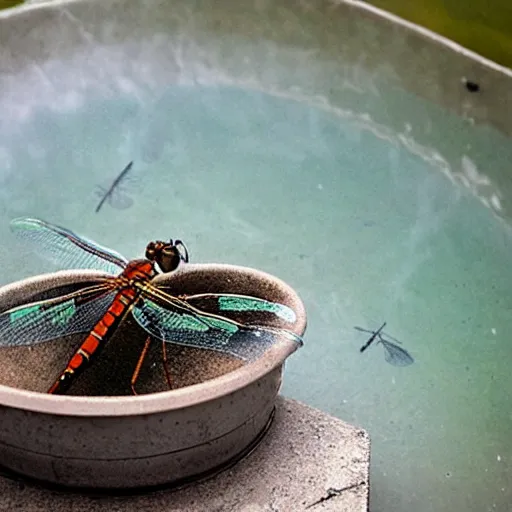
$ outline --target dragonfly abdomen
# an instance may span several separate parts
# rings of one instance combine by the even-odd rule
[[[112,303],[101,319],[98,321],[86,338],[70,359],[65,369],[58,378],[47,393],[56,394],[61,394],[66,392],[78,375],[80,375],[94,356],[98,355],[115,331],[138,297],[139,293],[135,288],[124,288],[117,293]]]

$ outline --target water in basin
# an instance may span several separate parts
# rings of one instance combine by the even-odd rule
[[[286,369],[284,393],[369,430],[372,438],[371,511],[416,512],[466,510],[507,510],[512,498],[509,465],[512,459],[511,432],[512,345],[508,334],[512,329],[510,265],[512,242],[510,225],[498,215],[503,198],[470,157],[462,158],[458,169],[450,168],[436,149],[414,145],[414,123],[399,134],[372,122],[368,116],[348,116],[320,106],[239,87],[175,85],[151,101],[128,95],[108,99],[92,96],[85,101],[53,108],[37,107],[1,125],[0,160],[2,209],[0,215],[1,284],[52,268],[12,244],[7,222],[13,217],[31,215],[62,225],[132,257],[140,257],[149,239],[175,237],[186,240],[193,261],[233,263],[255,267],[281,277],[299,291],[306,305],[309,321],[305,347],[291,358]],[[404,108],[427,108],[435,124],[449,126],[453,137],[463,136],[487,149],[488,166],[500,168],[511,158],[509,141],[486,127],[461,128],[463,121],[403,92]],[[386,320],[386,332],[398,339],[416,361],[407,368],[387,364],[383,344],[375,344],[362,354],[358,350],[368,337],[353,326],[375,329]],[[106,203],[98,214],[94,188],[112,180],[132,159],[134,163],[126,193],[134,200],[131,207],[117,210]],[[381,108],[394,99],[381,90]]]

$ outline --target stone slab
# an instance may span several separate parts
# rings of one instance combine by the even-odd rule
[[[95,512],[99,511],[218,512],[228,511],[253,512],[280,512],[309,511],[364,512],[368,511],[370,441],[367,433],[340,420],[296,401],[279,397],[273,424],[259,446],[248,456],[233,467],[210,479],[175,490],[164,490],[132,496],[96,496],[56,490],[0,475],[0,511]]]

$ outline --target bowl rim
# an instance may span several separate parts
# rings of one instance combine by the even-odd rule
[[[100,397],[53,395],[16,388],[0,384],[0,406],[14,408],[41,413],[66,416],[117,417],[160,413],[194,406],[228,395],[249,385],[284,364],[285,359],[298,348],[292,341],[285,341],[271,348],[255,361],[213,379],[174,390],[135,396],[116,396]],[[295,290],[279,278],[262,271],[243,266],[224,264],[187,263],[175,272],[219,270],[248,273],[256,279],[270,281],[293,299],[297,319],[294,331],[303,336],[306,326],[306,317],[303,303]],[[30,277],[0,287],[0,301],[3,296],[21,288],[49,284],[57,285],[61,282],[79,282],[95,277],[111,275],[93,270],[65,270]]]

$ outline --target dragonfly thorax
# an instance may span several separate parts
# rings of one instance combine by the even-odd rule
[[[128,263],[123,272],[122,276],[131,282],[136,281],[147,281],[153,278],[157,273],[153,262],[146,259],[140,259],[136,260],[133,260]]]

